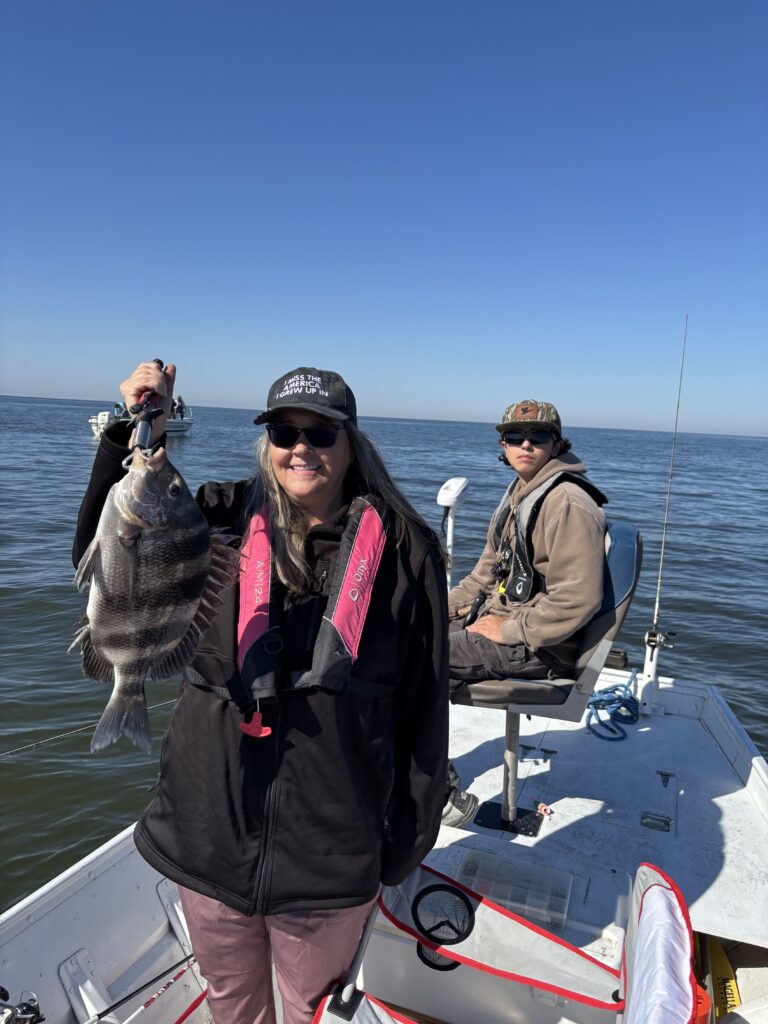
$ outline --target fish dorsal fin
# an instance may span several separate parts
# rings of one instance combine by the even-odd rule
[[[211,545],[209,568],[197,610],[186,633],[171,652],[150,666],[148,674],[151,679],[165,679],[176,675],[193,660],[202,634],[207,630],[218,608],[222,602],[223,592],[234,583],[239,573],[241,555],[238,548],[231,546],[238,538],[233,534],[213,528],[210,535]]]

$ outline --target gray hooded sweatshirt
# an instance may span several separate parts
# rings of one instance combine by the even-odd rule
[[[570,451],[553,459],[526,485],[518,478],[510,496],[510,510],[498,548],[494,547],[490,524],[485,548],[475,567],[449,594],[449,615],[454,617],[465,614],[479,592],[485,591],[488,595],[480,613],[503,616],[502,642],[509,645],[522,644],[532,651],[545,650],[564,665],[573,666],[578,658],[581,630],[597,611],[602,600],[605,541],[605,516],[591,496],[576,483],[566,481],[558,484],[544,497],[532,534],[533,555],[532,566],[544,579],[546,589],[533,594],[529,601],[520,604],[500,594],[492,573],[500,551],[515,544],[514,513],[521,499],[559,471],[585,476],[587,467]]]

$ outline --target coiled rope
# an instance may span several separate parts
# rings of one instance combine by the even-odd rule
[[[620,741],[628,736],[624,726],[636,723],[639,718],[640,703],[631,691],[637,677],[637,669],[633,671],[627,683],[614,685],[594,692],[588,701],[586,725],[587,730],[599,738],[610,741]]]

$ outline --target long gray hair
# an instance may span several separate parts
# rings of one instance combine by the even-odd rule
[[[259,470],[249,482],[245,511],[245,527],[253,515],[266,504],[269,514],[272,556],[278,578],[290,591],[300,594],[308,593],[312,584],[312,572],[305,555],[305,541],[309,527],[305,512],[280,486],[275,476],[269,453],[269,439],[266,433],[256,443],[256,454]],[[439,539],[413,507],[392,479],[376,447],[369,437],[348,420],[343,427],[347,434],[353,459],[345,480],[345,493],[350,496],[369,495],[379,498],[389,509],[397,546],[407,538],[409,526],[423,533],[437,548],[441,547]]]

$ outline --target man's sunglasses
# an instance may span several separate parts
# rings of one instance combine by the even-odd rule
[[[309,447],[316,449],[330,448],[334,446],[340,429],[340,424],[335,424],[331,426],[316,425],[305,427],[299,427],[284,423],[267,423],[266,428],[270,441],[275,447],[283,449],[292,449],[298,442],[299,438],[302,433]]]
[[[554,441],[555,437],[551,431],[543,429],[524,432],[517,431],[511,432],[503,432],[501,439],[503,444],[511,446],[521,446],[525,440],[535,445],[543,445]]]

